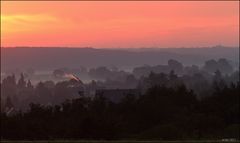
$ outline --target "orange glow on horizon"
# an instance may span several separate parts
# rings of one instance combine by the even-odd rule
[[[57,2],[51,1],[34,1],[30,2],[24,1],[1,1],[1,47],[22,46],[55,46],[79,47],[124,48],[149,47],[188,47],[211,46],[219,44],[229,46],[239,46],[239,1],[234,1],[229,2],[219,1],[206,2],[194,1],[183,2],[171,1],[166,2],[162,1],[141,2],[143,1],[104,1],[100,2],[74,1],[61,1]]]

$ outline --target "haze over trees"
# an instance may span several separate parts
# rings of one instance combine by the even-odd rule
[[[58,82],[49,80],[41,81],[32,85],[31,78],[27,73],[22,73],[16,77],[16,75],[12,74],[4,78],[1,83],[2,90],[1,94],[2,102],[9,97],[10,97],[19,109],[26,108],[30,102],[39,102],[43,104],[51,103],[52,104],[61,103],[66,99],[70,99],[76,97],[77,90],[84,90],[86,96],[94,96],[96,90],[101,89],[132,89],[139,88],[140,92],[144,91],[153,85],[158,84],[167,86],[171,85],[175,86],[181,84],[185,84],[188,89],[192,89],[199,98],[208,95],[210,95],[212,91],[211,83],[215,80],[225,80],[226,84],[235,83],[239,80],[239,71],[234,71],[232,67],[226,59],[213,60],[209,60],[204,63],[203,67],[199,67],[195,65],[189,66],[185,66],[176,60],[170,59],[167,65],[143,66],[134,68],[132,72],[128,72],[114,68],[111,69],[103,66],[100,67],[87,69],[83,67],[76,69],[63,68],[61,69],[55,69],[51,75],[56,79],[62,79]],[[86,77],[90,80],[86,82],[79,81],[82,77]],[[170,74],[170,79],[165,78],[167,74]],[[179,75],[179,79],[175,77]],[[71,79],[69,82],[65,81]]]

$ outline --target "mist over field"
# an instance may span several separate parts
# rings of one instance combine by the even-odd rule
[[[239,60],[239,47],[225,47],[217,46],[219,47],[191,48],[154,48],[124,49],[105,49],[83,48],[50,48],[25,47],[19,48],[1,48],[1,67],[3,72],[10,70],[32,68],[36,70],[45,71],[52,70],[55,68],[77,68],[81,66],[88,67],[94,67],[103,66],[112,67],[114,66],[124,70],[125,69],[132,69],[137,66],[150,65],[166,64],[169,59],[174,59],[179,61],[185,65],[197,65],[202,66],[206,60],[224,58],[230,60],[233,65],[237,67]]]

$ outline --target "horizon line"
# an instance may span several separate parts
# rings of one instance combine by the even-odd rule
[[[234,46],[220,45],[216,45],[212,46],[197,46],[187,47],[183,46],[179,47],[152,47],[154,46],[148,47],[114,47],[108,48],[100,47],[84,46],[2,46],[0,47],[1,49],[4,48],[4,49],[11,48],[63,48],[67,49],[65,48],[74,49],[178,49],[185,48],[183,49],[194,48],[239,48],[239,45]]]

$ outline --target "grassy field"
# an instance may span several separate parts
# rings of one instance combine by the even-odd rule
[[[199,141],[195,140],[185,141],[129,141],[125,140],[119,141],[103,141],[105,140],[101,141],[101,140],[96,141],[75,140],[55,140],[53,141],[1,141],[1,143],[240,143],[240,141],[222,141],[216,140],[218,141],[211,140]]]

